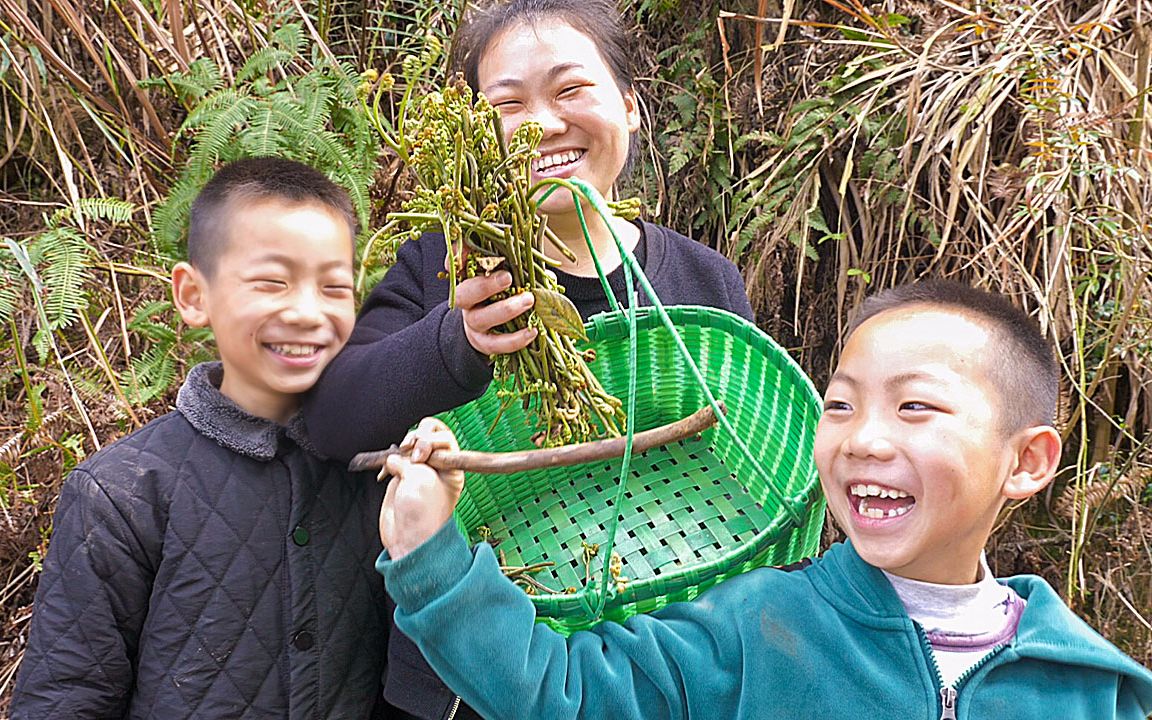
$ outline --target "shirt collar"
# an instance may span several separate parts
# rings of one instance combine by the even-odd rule
[[[247,412],[221,393],[219,389],[223,376],[223,365],[218,361],[196,365],[190,371],[178,393],[176,404],[177,409],[197,431],[233,452],[262,461],[269,461],[275,457],[284,438],[291,441],[313,455],[318,455],[308,438],[301,414],[294,415],[285,426]]]

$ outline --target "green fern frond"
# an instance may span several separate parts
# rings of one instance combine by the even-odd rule
[[[196,174],[191,173],[191,169],[187,169],[171,190],[168,196],[152,215],[152,235],[155,252],[162,257],[170,259],[181,257],[180,248],[186,233],[186,221],[193,201],[209,177],[202,171]]]
[[[286,23],[273,32],[269,39],[269,44],[277,46],[289,51],[295,57],[300,56],[305,37],[304,30],[301,24],[297,23]]]
[[[175,311],[172,301],[168,300],[157,300],[146,303],[137,309],[127,324],[127,329],[131,332],[153,340],[169,340],[174,341],[176,337],[176,331],[166,323],[172,323]]]
[[[137,405],[143,405],[165,392],[176,379],[176,364],[173,357],[173,346],[169,344],[161,344],[149,348],[132,359],[131,364],[132,372],[125,375],[121,385],[121,389],[130,402]]]
[[[259,102],[251,98],[241,97],[230,107],[225,108],[208,119],[197,134],[189,165],[202,167],[211,167],[220,157],[222,152],[234,137],[235,133],[249,121],[252,114],[259,109]]]
[[[179,331],[170,326],[153,320],[148,320],[129,325],[129,330],[140,337],[145,338],[153,342],[173,344],[179,340]]]
[[[33,345],[42,360],[48,356],[51,334],[56,330],[70,324],[87,305],[87,295],[83,285],[90,280],[89,262],[90,250],[83,236],[72,227],[50,229],[22,244],[10,239],[3,241],[7,254],[19,269],[23,281],[10,283],[16,287],[32,287],[39,328],[33,339]],[[12,273],[10,261],[6,258],[4,264],[5,274]]]
[[[235,83],[240,84],[252,81],[266,74],[274,68],[285,65],[298,56],[303,42],[302,28],[297,24],[291,23],[278,28],[268,39],[268,46],[254,52],[245,62],[237,74]]]
[[[175,381],[179,366],[185,362],[195,363],[210,359],[212,354],[200,346],[211,338],[211,331],[206,328],[188,328],[182,325],[170,300],[148,302],[138,309],[128,323],[128,331],[138,340],[133,344],[144,349],[135,351],[130,362],[131,372],[124,375],[120,387],[132,403],[145,403],[164,393]]]
[[[351,92],[351,99],[355,99],[355,91],[360,82],[359,71],[352,63],[338,59],[334,65],[329,65],[324,68],[327,76],[333,77],[336,81],[334,86],[342,92]]]
[[[4,248],[0,246],[0,325],[5,324],[16,316],[18,311],[22,294],[21,289],[24,284],[21,280],[21,274],[17,265]]]
[[[334,93],[332,87],[315,83],[308,83],[297,86],[297,100],[294,104],[298,110],[300,119],[303,124],[318,128],[323,127],[329,114],[330,102]]]
[[[98,219],[117,224],[125,224],[130,222],[137,209],[133,203],[116,198],[97,197],[95,198],[81,198],[78,203],[78,208],[85,217],[91,219]]]
[[[173,139],[173,145],[177,144],[181,139],[199,129],[209,122],[221,111],[234,106],[243,98],[248,97],[234,88],[225,88],[211,94],[195,107],[192,110],[178,129]]]
[[[178,99],[184,103],[197,102],[220,87],[222,83],[221,75],[218,66],[210,58],[199,58],[191,63],[187,71],[179,71],[162,76],[145,78],[137,82],[138,86],[144,88],[159,88],[175,90]]]
[[[687,165],[692,158],[688,153],[684,152],[680,147],[671,149],[671,155],[668,166],[668,176],[675,175]]]
[[[157,251],[172,258],[185,237],[188,212],[196,195],[220,163],[251,156],[277,156],[299,160],[317,168],[349,192],[362,225],[368,225],[370,214],[369,188],[374,178],[379,146],[378,136],[363,115],[356,93],[361,81],[357,72],[349,65],[318,58],[296,63],[306,36],[299,25],[285,25],[268,38],[268,46],[252,54],[240,68],[235,86],[214,90],[192,109],[177,133],[173,145],[190,142],[186,165],[166,200],[153,216],[153,235]],[[278,66],[282,71],[278,80],[268,78],[269,71]],[[300,65],[313,67],[309,72],[296,72]]]
[[[237,74],[236,79],[237,84],[252,82],[273,69],[287,64],[295,57],[295,53],[282,48],[269,46],[256,51],[248,58]]]
[[[132,330],[137,323],[142,323],[151,322],[154,316],[169,317],[174,310],[174,303],[170,300],[155,300],[146,302],[138,307],[130,320],[128,326]]]
[[[753,242],[767,229],[774,225],[779,219],[776,214],[767,212],[757,216],[747,223],[741,230],[738,235],[738,247],[733,252],[742,252],[747,246]]]
[[[248,125],[239,136],[239,142],[247,156],[269,156],[280,155],[284,148],[285,134],[279,122],[280,111],[271,103],[265,102],[248,117]]]
[[[80,198],[74,206],[69,206],[56,210],[46,221],[46,226],[49,230],[61,228],[65,223],[73,220],[78,213],[84,220],[102,220],[117,224],[125,224],[131,221],[132,217],[136,210],[136,206],[130,202],[116,198],[102,197]]]
[[[85,238],[76,230],[66,227],[47,231],[34,239],[35,253],[39,258],[39,273],[46,292],[44,304],[51,330],[67,327],[77,318],[79,312],[87,307],[87,295],[83,286],[91,279],[91,251]]]

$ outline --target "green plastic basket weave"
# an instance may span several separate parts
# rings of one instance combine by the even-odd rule
[[[481,526],[489,528],[508,564],[556,563],[533,576],[549,587],[577,592],[532,595],[539,619],[566,635],[606,619],[617,621],[695,597],[710,586],[756,567],[794,562],[817,552],[825,507],[810,454],[821,403],[811,382],[789,356],[768,335],[736,315],[712,307],[666,307],[667,315],[699,368],[712,395],[727,406],[729,424],[757,457],[751,459],[727,430],[715,426],[698,438],[656,448],[632,457],[621,507],[615,506],[621,466],[617,461],[508,475],[470,474],[456,512],[457,525],[475,542]],[[637,308],[635,431],[640,431],[678,420],[710,404],[673,337],[653,307]],[[481,398],[440,416],[454,429],[462,448],[495,452],[532,448],[530,423],[520,406],[501,410],[494,385]],[[627,310],[591,317],[586,327],[597,358],[589,365],[608,391],[624,399],[629,387],[629,327]],[[582,543],[604,544],[612,540],[623,561],[622,574],[630,580],[619,590],[614,582],[603,587],[595,565],[590,575],[582,558]],[[619,512],[619,525],[614,538],[608,536]]]

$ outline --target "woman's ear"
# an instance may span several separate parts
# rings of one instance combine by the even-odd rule
[[[1052,426],[1034,426],[1020,432],[1014,442],[1016,455],[1014,468],[1004,483],[1002,492],[1005,497],[1012,500],[1022,500],[1030,497],[1045,488],[1052,480],[1058,470],[1061,457],[1062,442],[1059,434]]]
[[[640,129],[641,119],[639,100],[638,96],[634,87],[633,87],[623,94],[624,105],[626,116],[626,126],[630,134]]]
[[[197,269],[187,262],[179,262],[173,267],[171,278],[174,303],[183,321],[191,327],[204,327],[209,325],[210,320],[206,300],[206,281],[202,274]]]

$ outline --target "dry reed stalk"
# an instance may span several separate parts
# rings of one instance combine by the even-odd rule
[[[1052,508],[1053,513],[1070,521],[1101,508],[1108,502],[1137,497],[1149,483],[1152,475],[1134,469],[1132,473],[1113,478],[1090,479],[1082,484],[1074,483],[1067,485],[1054,502]]]
[[[1062,515],[1069,523],[1066,598],[1082,597],[1089,575],[1082,562],[1099,516],[1102,488],[1137,490],[1141,480],[1112,473],[1104,486],[1090,477],[1090,468],[1121,464],[1142,446],[1152,430],[1152,224],[1147,220],[1152,201],[1152,114],[1148,113],[1152,54],[1149,43],[1152,0],[1050,0],[1026,5],[998,4],[974,10],[957,3],[896,2],[883,6],[838,0],[802,18],[760,18],[762,22],[794,26],[787,65],[767,68],[769,75],[785,71],[802,98],[832,95],[833,103],[780,112],[773,128],[783,139],[743,180],[761,201],[781,187],[793,201],[777,210],[754,241],[746,277],[755,305],[772,293],[767,264],[792,251],[796,258],[793,318],[799,337],[811,336],[800,308],[817,276],[834,278],[838,322],[872,290],[924,276],[956,276],[1019,299],[1061,347],[1069,395],[1063,428],[1075,481],[1057,489]],[[892,24],[887,11],[915,17],[919,25]],[[894,155],[893,163],[876,162],[885,152]]]

